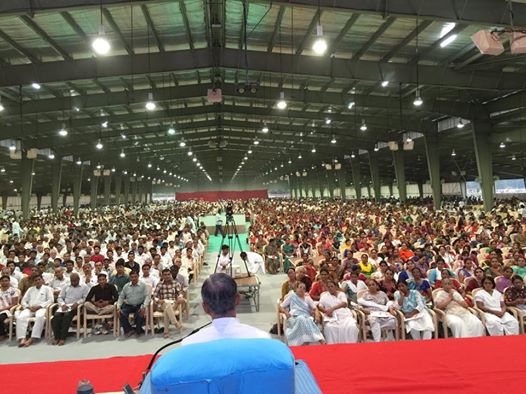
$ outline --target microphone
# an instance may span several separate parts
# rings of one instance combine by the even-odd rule
[[[164,345],[157,350],[152,356],[147,367],[142,374],[142,379],[139,383],[138,388],[140,389],[145,380],[146,376],[150,371],[155,361],[157,356],[160,352],[166,348],[176,344],[182,341],[186,338],[198,332],[202,329],[210,325],[213,322],[211,321],[195,329],[188,334],[176,340],[170,342]],[[129,387],[128,383],[125,387],[125,389],[127,385]]]

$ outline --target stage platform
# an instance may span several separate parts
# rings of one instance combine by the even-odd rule
[[[522,336],[508,337],[488,337],[468,339],[447,339],[424,341],[406,341],[341,345],[317,345],[291,348],[296,358],[306,361],[316,378],[323,394],[374,393],[503,393],[512,394],[525,392],[526,370],[521,356],[526,354],[526,338]],[[28,394],[74,393],[78,380],[87,379],[91,381],[97,393],[121,392],[124,384],[129,383],[134,387],[138,382],[150,356],[135,356],[93,360],[65,361],[58,362],[0,365],[0,373],[2,377],[2,393],[8,394],[22,392]],[[23,376],[31,376],[30,382],[24,381]]]

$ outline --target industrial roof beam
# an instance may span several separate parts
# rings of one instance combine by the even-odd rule
[[[195,49],[194,41],[190,27],[188,16],[184,0],[179,0],[179,7],[187,35],[188,43],[191,50]]]
[[[106,8],[102,8],[102,13],[108,24],[118,37],[125,49],[129,55],[134,55],[134,53],[133,48],[129,45],[119,27],[113,18],[113,17],[110,11]]]
[[[391,16],[384,20],[382,24],[363,46],[352,56],[352,60],[354,61],[358,60],[369,50],[371,46],[373,46],[377,39],[382,36],[385,32],[396,20],[396,17]]]
[[[296,55],[301,55],[304,50],[306,46],[308,41],[313,39],[312,38],[313,34],[316,29],[317,24],[318,24],[321,17],[322,13],[321,9],[318,9],[312,19],[296,51]]]
[[[387,62],[399,52],[403,48],[410,42],[415,39],[417,35],[422,33],[425,29],[431,25],[433,21],[429,20],[424,20],[409,34],[398,44],[394,47],[381,58],[380,62]]]
[[[286,8],[284,5],[281,5],[278,12],[275,23],[274,24],[274,28],[270,38],[269,41],[267,49],[267,53],[272,53],[274,48],[279,31],[282,21]]]
[[[4,71],[0,77],[0,87],[31,84],[37,74],[41,83],[69,80],[111,77],[119,77],[130,74],[133,65],[134,74],[159,73],[204,68],[210,68],[216,62],[224,68],[239,69],[239,61],[242,55],[239,50],[223,48],[221,59],[216,60],[208,48],[189,51],[178,51],[150,54],[150,63],[147,54],[128,56],[114,56],[106,58],[96,58],[59,62],[48,62],[35,65],[4,66]],[[300,56],[300,61],[295,61],[295,67],[291,66],[292,55],[269,54],[266,52],[248,51],[247,56],[250,69],[256,72],[293,73],[299,76],[313,76],[343,79],[353,79],[376,82],[385,77],[394,82],[416,84],[416,71],[414,66],[405,64],[384,63],[379,66],[377,62],[360,60],[350,62],[344,59],[332,59],[310,56]],[[457,71],[437,66],[419,65],[419,81],[422,85],[491,91],[514,90],[526,88],[526,82],[521,73],[499,73],[484,71]]]
[[[0,31],[0,38],[1,38],[5,41],[21,54],[31,61],[34,64],[40,63],[40,60],[29,50],[23,47],[14,40],[7,34],[1,30]]]
[[[445,21],[486,24],[491,25],[509,25],[509,15],[507,2],[499,0],[477,0],[476,6],[465,6],[465,2],[457,2],[438,0],[391,1],[387,3],[367,0],[257,0],[257,2],[266,4],[270,3],[291,6],[319,7],[339,11],[346,11],[371,14],[383,16],[390,15],[417,18],[417,12],[420,19],[431,19]],[[100,0],[48,0],[32,1],[27,0],[23,1],[0,1],[0,15],[19,15],[31,12],[36,13],[43,11],[60,11],[100,7]],[[526,27],[526,4],[515,2],[513,6],[514,14],[514,25]],[[130,0],[104,0],[104,6],[120,5],[125,6],[130,5]],[[156,0],[134,0],[133,3],[142,4],[153,4]]]
[[[69,61],[73,60],[73,58],[53,39],[35,22],[27,15],[23,15],[19,17],[32,31],[45,41],[58,53],[66,60]]]
[[[326,51],[330,54],[335,53],[340,43],[344,38],[357,21],[361,15],[357,14],[353,14],[348,20],[338,35],[334,40],[329,43],[328,51]]]
[[[164,46],[156,29],[152,19],[148,10],[147,5],[143,4],[142,6],[141,4],[141,10],[149,28],[151,31],[159,51],[160,52],[165,52],[165,50]]]

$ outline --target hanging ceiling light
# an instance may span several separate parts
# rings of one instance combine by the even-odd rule
[[[151,162],[150,164],[149,162],[147,165],[148,168],[151,168],[152,166]]]
[[[330,118],[326,118],[325,120],[325,124],[328,125],[330,125],[332,121]]]
[[[186,146],[186,142],[185,142],[184,138],[182,138],[179,144],[180,147],[184,147]]]
[[[500,149],[502,149],[506,148],[506,144],[503,142],[501,142],[499,146]]]
[[[367,131],[367,126],[364,119],[363,121],[362,119],[362,125],[361,123],[360,130],[363,131]]]
[[[91,44],[92,48],[96,54],[101,55],[106,55],[110,52],[111,46],[108,40],[106,39],[104,30],[104,26],[101,24],[98,35],[92,42]]]
[[[379,151],[379,147],[377,142],[374,147],[374,152],[378,152]]]
[[[279,99],[277,102],[277,108],[281,110],[283,110],[287,108],[287,101],[285,100],[285,96],[283,91],[281,91],[280,94]]]
[[[187,153],[188,156],[192,156],[193,154],[193,153],[190,149]]]
[[[266,123],[265,122],[261,130],[264,133],[268,133],[269,131],[269,129]]]
[[[193,162],[197,162],[197,158],[195,156],[192,160]]]
[[[337,141],[334,135],[333,134],[331,141],[329,141],[333,144],[335,144]]]
[[[41,89],[41,85],[39,83],[35,82],[34,82],[30,85],[34,88],[32,89],[39,90]]]
[[[60,136],[64,137],[68,135],[68,132],[66,128],[65,129],[65,124],[62,124],[62,126],[60,130],[58,132],[59,136]]]
[[[126,156],[124,150],[121,150],[120,155],[121,158],[124,158]]]
[[[355,103],[354,101],[350,101],[348,104],[347,108],[350,110],[354,107]]]
[[[51,160],[55,159],[55,156],[53,152],[51,152],[48,156],[49,159]]]
[[[0,112],[4,111],[5,109],[5,108],[2,103],[1,100],[1,96],[0,98]]]
[[[511,160],[514,161],[516,160],[516,156],[517,155],[513,154]]]
[[[292,161],[289,157],[288,164],[292,164]]]
[[[420,90],[421,89],[417,88],[415,96],[415,100],[413,101],[413,105],[417,107],[421,106],[423,103],[423,101],[420,94]]]
[[[353,151],[351,154],[351,158],[355,158],[355,154]]]
[[[458,121],[457,126],[455,126],[459,129],[460,129],[464,128],[465,124],[463,122],[462,118],[459,118]]]
[[[455,157],[456,155],[455,149],[452,149],[451,156]]]
[[[99,139],[96,145],[96,149],[101,150],[103,149],[103,145],[100,139]]]
[[[316,149],[315,146],[312,146],[311,152],[314,153],[316,153]]]
[[[175,135],[176,133],[176,131],[173,125],[174,124],[171,124],[167,131],[168,135]]]
[[[101,123],[102,128],[107,128],[108,126],[108,122],[107,120]]]
[[[82,163],[81,159],[77,159],[76,164],[78,165],[82,165]]]
[[[16,151],[16,144],[13,142],[12,142],[9,147],[9,150],[13,152]]]
[[[302,157],[301,153],[299,153],[298,158],[298,159],[302,159]]]
[[[412,139],[409,135],[406,139],[407,144],[408,143],[411,143],[412,141]]]
[[[254,153],[253,152],[250,148],[247,153],[250,154]]]
[[[145,105],[146,110],[150,111],[154,111],[156,109],[156,105],[154,101],[153,100],[153,94],[154,93],[150,92],[148,94],[148,100]]]
[[[255,139],[253,143],[255,144],[253,145],[259,145],[260,141],[259,143],[259,140]]]
[[[124,140],[128,139],[127,138],[127,136],[123,133],[121,133],[121,138]]]
[[[387,80],[385,80],[381,82],[381,86],[385,88],[386,87],[389,85],[389,81]]]
[[[328,46],[327,42],[323,36],[323,29],[321,23],[317,23],[317,31],[316,40],[313,42],[312,49],[316,55],[324,55],[328,48]]]

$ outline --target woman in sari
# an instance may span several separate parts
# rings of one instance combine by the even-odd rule
[[[363,281],[359,280],[358,276],[358,272],[354,271],[348,274],[348,279],[344,280],[341,284],[341,288],[347,296],[349,304],[357,302],[357,293],[362,290],[367,290],[367,287]]]
[[[478,267],[474,270],[474,275],[470,277],[465,280],[465,289],[467,293],[471,293],[474,290],[478,288],[482,287],[482,281],[485,276],[484,271],[482,268]]]
[[[454,287],[451,278],[445,278],[443,277],[440,290],[436,292],[434,300],[436,308],[444,311],[447,324],[451,330],[454,338],[475,337],[484,336],[484,327],[479,319],[473,314],[469,312],[468,305],[459,292]]]
[[[404,314],[406,331],[411,334],[412,339],[431,339],[434,328],[434,324],[422,297],[416,290],[410,290],[406,282],[404,281],[399,281],[397,286],[398,290],[394,293],[395,303],[396,307]]]
[[[379,285],[375,280],[369,279],[366,282],[368,289],[358,300],[359,305],[362,306],[364,311],[367,315],[367,319],[370,325],[372,335],[375,342],[381,342],[381,329],[396,330],[396,316],[392,301],[390,301],[385,293],[379,290]]]
[[[318,327],[315,323],[313,318],[316,307],[312,300],[306,292],[305,284],[297,281],[295,291],[288,296],[280,305],[280,311],[287,316],[287,326],[285,333],[288,344],[292,346],[297,346],[309,343],[317,343],[324,344],[325,340]]]
[[[347,297],[343,292],[339,290],[336,282],[330,279],[327,282],[327,291],[321,294],[320,300],[318,304],[318,308],[322,313],[324,329],[324,333],[327,343],[331,344],[338,343],[354,343],[358,341],[359,330],[355,319],[351,311],[348,307]]]
[[[426,302],[432,302],[432,296],[431,287],[429,283],[426,279],[422,278],[422,273],[419,268],[415,267],[412,272],[413,276],[413,279],[408,280],[407,283],[410,289],[418,291],[424,298]]]
[[[485,319],[485,324],[488,331],[491,336],[511,335],[515,335],[519,334],[519,326],[517,320],[510,314],[506,312],[506,307],[503,299],[503,295],[495,289],[495,283],[493,279],[489,277],[485,277],[482,281],[482,289],[477,292],[475,296],[476,306],[484,313]]]

